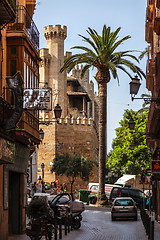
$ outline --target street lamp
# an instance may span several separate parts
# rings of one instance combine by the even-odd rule
[[[41,164],[42,174],[42,192],[44,192],[44,172],[45,164],[43,163]]]
[[[138,92],[141,84],[139,78],[138,80],[138,76],[136,75],[129,84],[130,84],[130,92],[132,101],[136,99],[141,99],[145,101],[146,102],[153,102],[160,103],[160,98],[158,97],[147,97],[141,98],[143,97],[139,98],[135,98],[135,94],[136,96]]]
[[[61,115],[62,110],[59,104],[57,104],[54,109],[55,118],[58,119],[62,116]]]
[[[133,79],[132,77],[132,81],[128,84],[130,84],[130,93],[132,97],[132,102],[134,99],[133,94],[135,96],[137,94],[141,84],[139,79],[138,78],[137,74]]]
[[[44,138],[44,132],[42,128],[39,130],[40,137],[42,141]]]
[[[39,121],[39,124],[43,124],[48,126],[50,124],[53,122],[55,122],[59,123],[59,119],[61,116],[62,110],[60,105],[58,104],[57,104],[54,109],[54,115],[55,113],[56,122],[55,120],[53,121]]]

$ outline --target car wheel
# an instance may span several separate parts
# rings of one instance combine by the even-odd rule
[[[96,204],[97,200],[97,198],[91,198],[90,201],[91,204]]]
[[[73,219],[73,228],[76,230],[80,228],[81,227],[81,223],[79,219]]]

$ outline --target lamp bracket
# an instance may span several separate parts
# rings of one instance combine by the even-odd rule
[[[160,98],[156,97],[140,98],[136,98],[132,96],[131,99],[133,100],[131,101],[141,99],[145,101],[146,102],[153,102],[160,103]]]

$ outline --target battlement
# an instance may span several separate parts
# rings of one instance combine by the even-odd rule
[[[94,125],[95,127],[95,123],[93,119],[92,118],[88,118],[84,117],[83,118],[79,117],[75,118],[76,117],[69,118],[71,117],[67,116],[65,118],[62,116],[59,120],[59,122],[58,123],[62,125],[62,124],[67,125],[67,124],[72,125]],[[45,115],[41,114],[43,115],[40,115],[39,119],[45,123],[50,122],[49,115],[46,113]],[[51,122],[56,122],[56,119],[53,117]]]
[[[65,40],[67,36],[67,27],[65,26],[61,27],[61,25],[55,25],[55,27],[52,26],[54,25],[49,25],[46,27],[44,27],[44,35],[46,39],[47,40],[52,39],[56,39],[56,38]]]

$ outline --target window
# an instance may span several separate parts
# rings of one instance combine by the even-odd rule
[[[31,55],[27,50],[25,50],[24,59],[24,75],[25,75],[24,77],[25,81],[24,88],[32,88],[30,89],[38,88],[39,86],[39,69],[37,64],[33,57]]]
[[[116,201],[114,205],[117,206],[133,206],[134,205],[132,200],[128,199],[122,200],[120,199]]]

